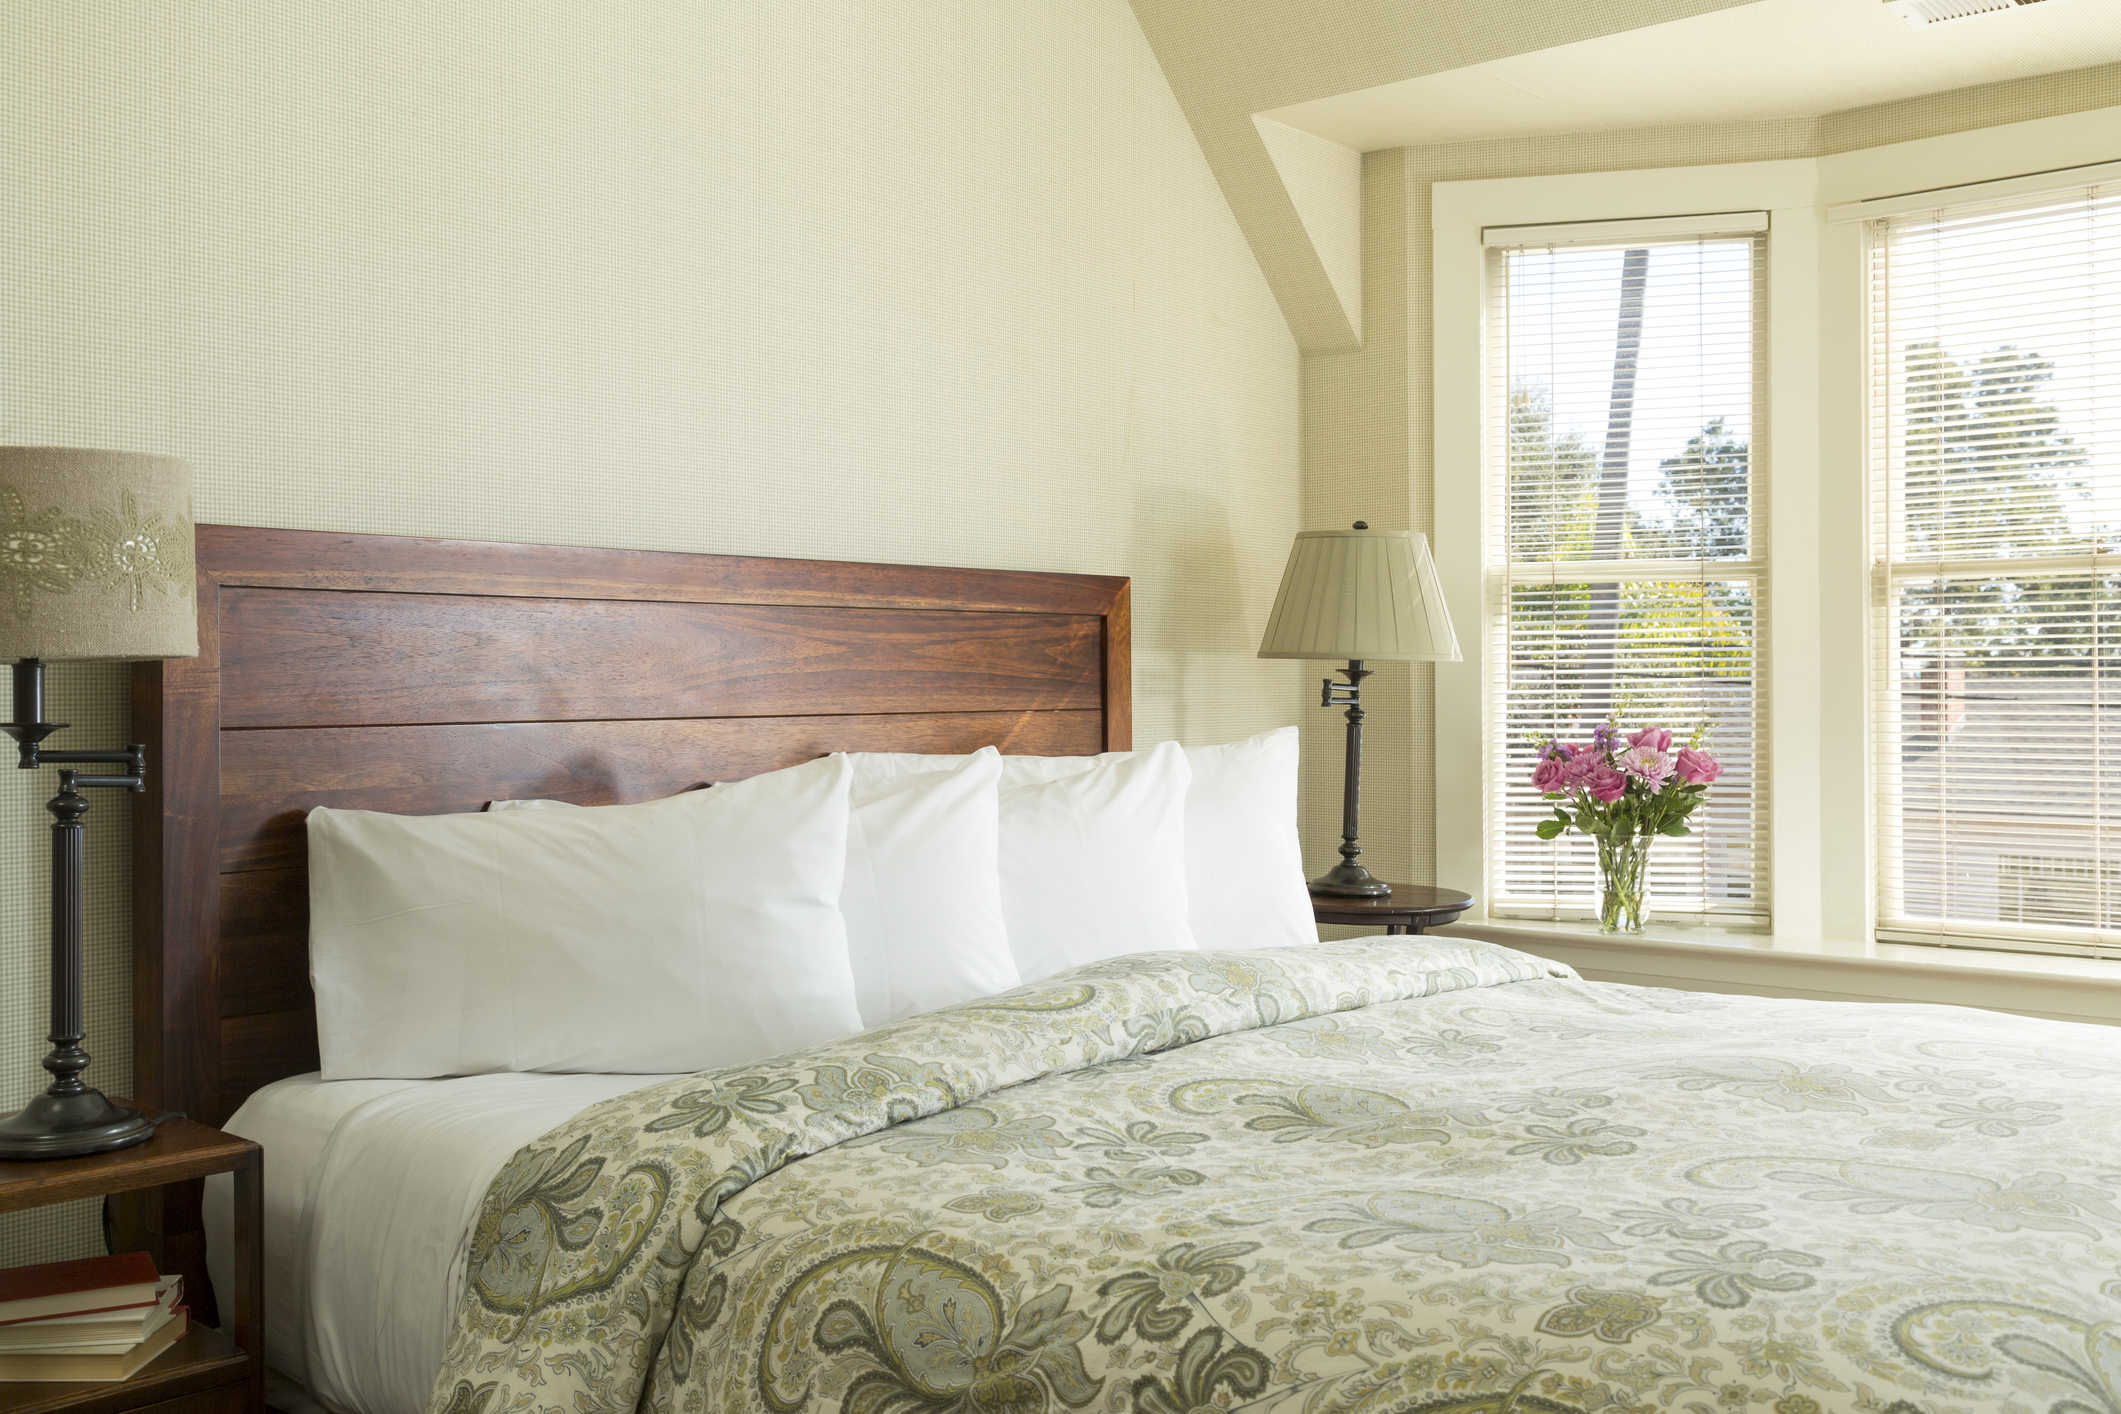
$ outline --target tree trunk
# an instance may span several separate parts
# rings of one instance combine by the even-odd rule
[[[1591,549],[1592,559],[1618,559],[1623,549],[1635,391],[1649,250],[1631,249],[1624,256],[1607,429],[1602,457]],[[1620,605],[1619,582],[1590,584],[1585,632],[1582,716],[1587,726],[1605,719],[1613,709]]]

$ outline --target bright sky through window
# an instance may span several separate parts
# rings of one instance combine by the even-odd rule
[[[1655,497],[1660,463],[1680,455],[1708,421],[1722,416],[1728,436],[1750,442],[1754,374],[1750,319],[1751,242],[1726,241],[1640,247],[1649,253],[1629,455],[1630,501],[1644,505]],[[1595,449],[1602,449],[1611,410],[1614,341],[1621,301],[1622,268],[1627,247],[1512,251],[1509,257],[1511,376],[1546,388],[1556,436],[1579,435]]]

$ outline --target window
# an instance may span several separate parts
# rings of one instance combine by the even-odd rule
[[[1879,934],[1884,939],[2015,947],[2121,957],[2121,244],[2121,182],[1890,216],[1869,224],[1870,436],[1879,849]]]
[[[1664,724],[1683,738],[1700,725],[1726,769],[1684,839],[1661,840],[1652,852],[1651,909],[1660,920],[1688,914],[1736,923],[1768,913],[1762,792],[1761,606],[1765,564],[1760,499],[1764,215],[1486,232],[1489,255],[1489,673],[1490,914],[1568,920],[1597,914],[1595,849],[1575,835],[1543,843],[1533,831],[1552,808],[1528,782],[1541,739],[1579,741],[1611,714],[1627,725]]]

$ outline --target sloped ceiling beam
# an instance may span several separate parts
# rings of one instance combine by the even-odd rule
[[[1359,289],[1348,289],[1347,223],[1333,214],[1360,207],[1357,194],[1333,192],[1332,183],[1359,180],[1359,168],[1293,141],[1277,142],[1295,181],[1286,180],[1254,115],[1291,105],[1728,8],[1743,0],[1342,0],[1132,0],[1134,10],[1304,353],[1355,349],[1361,342]]]
[[[1347,346],[1359,346],[1362,339],[1361,153],[1338,143],[1269,118],[1255,116],[1254,121],[1284,190],[1302,225],[1310,252],[1322,269],[1346,325]]]

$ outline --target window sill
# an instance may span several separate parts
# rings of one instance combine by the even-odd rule
[[[1440,934],[1484,939],[1568,964],[1593,980],[1683,989],[1854,1002],[1899,1002],[1973,1006],[2065,1020],[2121,1025],[2121,963],[2094,959],[1896,944],[1862,943],[1683,927],[1651,928],[1643,937],[1602,936],[1591,923],[1484,921],[1432,930]]]

